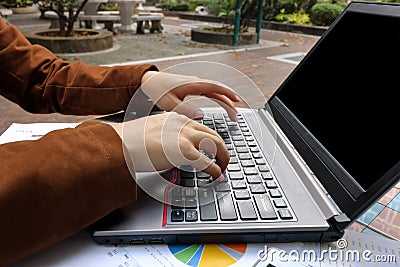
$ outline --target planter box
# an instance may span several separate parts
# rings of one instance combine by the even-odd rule
[[[329,27],[317,26],[308,26],[300,25],[270,21],[262,21],[262,28],[267,29],[282,31],[292,32],[306,34],[321,36],[327,29]],[[220,23],[227,22],[233,24],[233,18],[229,19],[223,18],[216,16],[210,16],[200,15],[192,13],[187,13],[181,12],[178,17],[182,19],[203,21],[213,23]],[[249,26],[255,27],[257,21],[252,20]]]
[[[191,30],[191,40],[193,41],[205,43],[217,44],[233,46],[233,34],[228,33],[216,32],[199,28],[195,28]],[[239,36],[238,45],[249,45],[257,43],[257,34],[254,32],[248,32],[244,33],[240,33]]]
[[[15,14],[30,14],[39,12],[39,9],[37,7],[31,6],[26,6],[28,7],[23,7],[11,8],[12,13]]]
[[[76,53],[91,52],[109,49],[109,48],[113,47],[113,43],[112,32],[105,30],[73,30],[77,32],[81,31],[90,33],[86,36],[68,37],[59,37],[45,36],[44,34],[51,32],[58,32],[58,30],[44,30],[36,31],[25,33],[26,38],[33,44],[39,44],[47,48],[54,53]]]

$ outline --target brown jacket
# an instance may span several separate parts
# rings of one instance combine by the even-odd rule
[[[37,141],[24,141],[0,145],[0,266],[6,266],[20,259],[69,236],[116,209],[136,200],[136,185],[125,164],[121,140],[111,126],[98,122],[88,121],[73,129],[68,129],[51,132]],[[140,86],[141,78],[146,71],[157,69],[152,65],[113,67],[88,66],[83,63],[69,63],[59,59],[49,51],[41,46],[31,45],[14,26],[8,26],[0,18],[0,94],[30,112],[41,113],[60,112],[58,113],[80,115],[113,113],[125,109],[135,90]]]

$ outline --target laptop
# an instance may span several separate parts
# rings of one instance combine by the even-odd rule
[[[392,64],[400,61],[400,5],[388,3],[360,2],[351,2],[261,109],[241,109],[237,122],[232,122],[222,108],[204,108],[205,115],[201,122],[217,131],[224,139],[231,157],[224,177],[214,183],[206,173],[181,168],[163,172],[166,184],[157,188],[162,202],[142,191],[136,203],[116,211],[96,224],[93,231],[93,238],[97,243],[130,244],[164,243],[173,244],[196,243],[329,241],[338,240],[344,234],[344,230],[400,180],[400,140],[398,131],[400,90],[398,90],[398,71]],[[137,181],[150,181],[153,173],[138,174]]]

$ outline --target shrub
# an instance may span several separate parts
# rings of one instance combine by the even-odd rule
[[[13,8],[24,7],[31,6],[32,5],[32,1],[28,0],[6,0],[4,1],[0,1],[0,5],[1,5],[7,8]]]
[[[310,18],[308,14],[301,12],[295,12],[290,14],[286,14],[284,10],[281,10],[281,13],[275,16],[275,20],[281,22],[285,22],[293,24],[303,25],[307,25],[311,24],[310,22]]]
[[[310,19],[313,24],[322,26],[326,26],[330,25],[343,10],[344,9],[341,5],[328,3],[317,3],[311,7]]]
[[[185,3],[174,3],[170,2],[172,3],[163,3],[157,6],[165,10],[170,11],[188,11],[189,9],[189,5]]]
[[[236,1],[234,0],[211,0],[207,5],[207,6],[209,10],[212,15],[221,16],[234,16],[235,5]]]

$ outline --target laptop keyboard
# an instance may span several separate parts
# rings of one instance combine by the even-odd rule
[[[224,140],[230,155],[230,161],[224,175],[216,181],[208,174],[200,171],[188,171],[183,169],[179,169],[175,184],[180,186],[171,188],[168,192],[169,205],[167,207],[167,224],[192,223],[216,223],[221,222],[225,223],[242,221],[243,222],[265,222],[296,221],[295,216],[280,186],[268,164],[243,116],[238,113],[238,122],[231,121],[226,113],[206,113],[199,122],[216,131]]]

